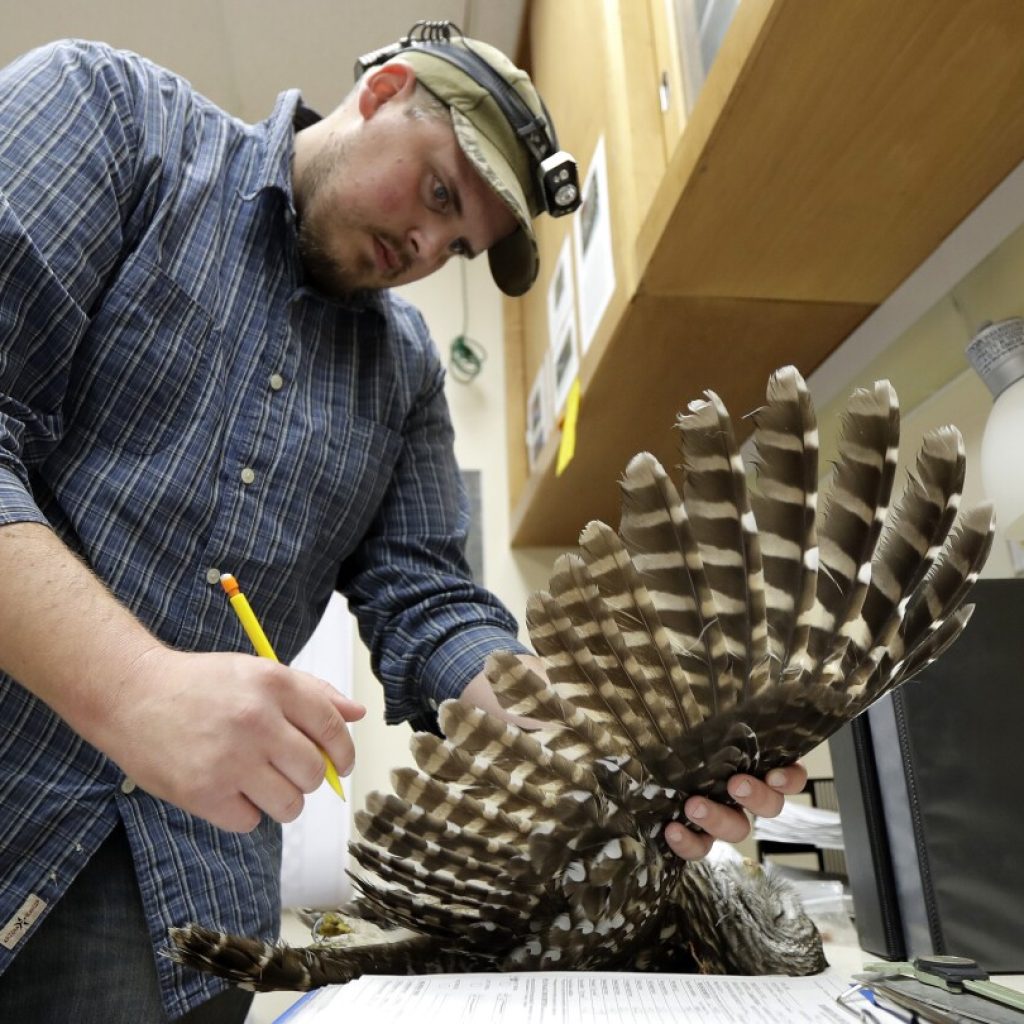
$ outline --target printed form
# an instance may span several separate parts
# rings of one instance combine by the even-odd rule
[[[837,973],[797,978],[776,976],[752,977],[624,973],[528,972],[504,974],[466,974],[401,977],[369,975],[345,985],[331,986],[310,993],[279,1018],[277,1024],[335,1024],[363,1018],[377,1024],[409,1024],[409,1020],[444,1020],[446,1024],[749,1024],[815,1024],[850,1021],[849,1013],[837,1004],[836,997],[850,987]]]

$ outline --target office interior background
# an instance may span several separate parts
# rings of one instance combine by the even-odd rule
[[[184,75],[202,92],[244,121],[262,120],[281,90],[297,86],[313,109],[331,110],[352,86],[355,57],[404,35],[419,18],[446,19],[532,65],[566,147],[606,205],[597,215],[608,235],[603,266],[591,267],[579,224],[547,223],[538,229],[543,263],[536,289],[526,300],[504,300],[491,283],[486,260],[454,261],[434,277],[401,290],[423,312],[445,360],[455,360],[446,388],[454,420],[457,455],[477,494],[478,572],[523,622],[527,596],[545,584],[552,562],[590,517],[615,521],[616,480],[629,453],[647,445],[671,454],[672,415],[708,388],[721,392],[736,419],[755,406],[771,368],[794,362],[806,376],[820,415],[823,472],[834,452],[843,402],[853,388],[887,376],[901,397],[903,461],[932,426],[955,422],[967,444],[966,505],[982,500],[981,447],[994,400],[964,350],[981,325],[1024,315],[1024,71],[1013,67],[1008,30],[1024,45],[1024,27],[1012,1],[891,5],[887,0],[831,0],[820,5],[783,0],[301,0],[286,4],[264,0],[40,0],[25,6],[5,2],[0,63],[56,37],[79,36],[130,48]],[[354,730],[358,752],[348,811],[386,783],[390,769],[410,762],[407,727],[385,727],[379,689],[344,607],[333,607],[307,658],[370,709]],[[343,852],[349,826],[327,794],[289,832],[295,900],[309,902],[345,893]],[[1024,576],[1024,553],[1000,528],[984,575],[997,579]],[[558,468],[572,380],[581,384],[574,452],[566,470]],[[961,63],[971,65],[975,88],[926,86],[930,75],[966,81]],[[812,776],[831,775],[829,750],[820,748],[807,761]],[[818,90],[801,90],[830,52],[837,55]],[[270,1020],[284,1003],[260,997],[251,1020]],[[1024,453],[1009,452],[1006,473],[1024,478]],[[307,871],[320,870],[327,891],[302,887]],[[829,34],[808,23],[809,9],[835,23]],[[465,373],[466,346],[482,360]],[[302,847],[321,845],[315,868]],[[916,122],[921,137],[898,134]]]

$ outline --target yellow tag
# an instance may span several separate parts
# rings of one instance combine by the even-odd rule
[[[577,377],[571,386],[567,398],[562,431],[556,465],[556,476],[560,476],[571,461],[575,453],[576,441],[576,431],[580,399],[580,383]]]

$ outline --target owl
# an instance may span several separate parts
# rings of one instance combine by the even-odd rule
[[[677,418],[682,451],[681,488],[649,453],[637,454],[624,470],[619,530],[595,520],[582,529],[578,550],[557,559],[547,589],[530,597],[526,619],[543,674],[509,653],[491,656],[485,671],[504,709],[537,725],[527,730],[454,700],[439,708],[442,736],[416,734],[410,743],[417,767],[393,772],[393,792],[371,794],[355,819],[361,838],[350,845],[359,895],[342,913],[318,918],[312,946],[294,948],[226,934],[194,924],[171,931],[171,956],[254,989],[305,989],[373,973],[535,970],[629,970],[807,974],[825,967],[820,938],[792,892],[758,867],[682,862],[668,848],[662,831],[694,793],[729,803],[726,781],[738,771],[760,777],[795,760],[940,655],[965,627],[973,608],[963,602],[991,547],[994,514],[988,505],[958,512],[965,471],[964,441],[953,426],[927,434],[897,501],[891,504],[899,439],[899,403],[888,381],[855,391],[848,402],[828,492],[818,511],[818,429],[807,386],[794,367],[771,376],[764,405],[755,412],[750,481],[726,407],[710,390]]]

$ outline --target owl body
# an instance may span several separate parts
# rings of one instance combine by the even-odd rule
[[[512,654],[493,654],[484,671],[508,715],[534,723],[529,730],[455,700],[438,709],[442,736],[417,734],[410,744],[417,766],[392,773],[392,792],[371,794],[355,822],[362,837],[350,846],[359,896],[349,913],[408,930],[392,940],[290,949],[190,925],[172,932],[173,957],[254,988],[306,988],[361,975],[449,970],[689,970],[736,973],[810,973],[825,967],[820,939],[791,891],[759,869],[680,861],[669,850],[662,831],[694,793],[727,802],[726,781],[738,771],[760,777],[795,760],[935,658],[961,633],[972,609],[963,602],[988,553],[994,529],[990,507],[959,510],[965,467],[964,444],[954,427],[930,432],[898,500],[891,502],[899,434],[897,397],[887,381],[856,391],[849,401],[827,499],[819,510],[816,422],[806,385],[790,366],[772,375],[764,406],[753,414],[757,480],[750,485],[726,409],[712,391],[681,414],[682,487],[646,452],[631,459],[622,480],[623,506],[619,529],[594,521],[582,531],[578,551],[558,558],[547,589],[529,598],[526,621],[543,673]]]

